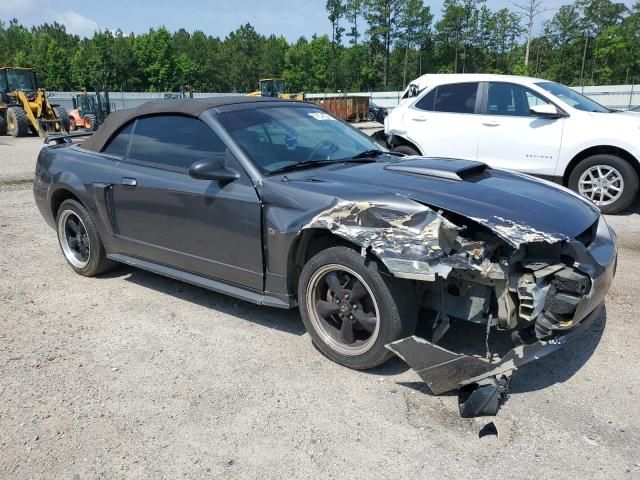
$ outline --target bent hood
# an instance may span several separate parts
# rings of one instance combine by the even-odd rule
[[[403,196],[436,209],[441,209],[462,215],[488,227],[501,237],[516,246],[525,242],[545,241],[551,243],[575,237],[592,227],[600,215],[597,208],[567,189],[524,175],[489,168],[484,164],[474,161],[411,157],[398,161],[386,161],[382,159],[374,163],[355,165],[333,165],[313,171],[303,171],[288,175],[289,185],[321,192],[340,198],[353,198],[354,192],[360,195],[371,190],[371,197],[361,200],[370,200],[383,193]]]

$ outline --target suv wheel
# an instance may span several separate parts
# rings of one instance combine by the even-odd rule
[[[631,204],[638,193],[639,185],[638,176],[633,166],[623,159],[614,155],[604,154],[598,154],[581,161],[573,170],[569,178],[569,187],[576,192],[584,196],[598,206],[603,213],[610,214],[619,212]]]
[[[337,363],[354,369],[367,369],[382,364],[393,354],[384,347],[389,343],[412,334],[415,329],[417,315],[416,300],[410,289],[401,287],[398,279],[386,278],[381,274],[375,261],[364,258],[352,249],[343,247],[333,247],[317,254],[306,263],[301,273],[298,296],[302,320],[316,347],[327,357]]]
[[[86,209],[78,202],[74,200],[66,200],[60,205],[57,215],[57,231],[59,242],[64,256],[69,264],[76,273],[89,277],[99,274],[113,267],[116,263],[107,259],[104,247],[93,221]]]

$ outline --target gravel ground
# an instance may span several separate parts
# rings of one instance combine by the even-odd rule
[[[371,372],[350,371],[327,360],[313,348],[297,312],[260,307],[125,266],[93,280],[75,275],[63,260],[54,233],[39,216],[28,185],[5,181],[28,164],[29,173],[37,149],[35,139],[24,139],[24,145],[0,139],[0,420],[0,479],[177,478],[327,478],[346,479],[379,478],[509,479],[550,478],[640,478],[640,396],[638,310],[640,258],[640,216],[637,209],[610,220],[617,230],[621,249],[617,277],[607,300],[606,313],[575,343],[518,371],[512,379],[512,394],[496,418],[459,419],[455,395],[435,397],[427,393],[418,376],[397,359]],[[499,435],[478,438],[479,430],[493,419]]]
[[[0,177],[5,183],[9,181],[22,181],[28,179],[32,179],[38,152],[42,149],[43,141],[40,137],[15,138],[10,136],[0,136]]]

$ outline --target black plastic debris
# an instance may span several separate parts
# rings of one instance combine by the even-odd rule
[[[458,394],[459,410],[461,417],[466,418],[481,416],[495,416],[506,397],[508,385],[508,380],[504,375],[500,378],[493,377],[483,380],[478,383],[474,383],[461,387]]]
[[[480,430],[478,435],[480,439],[481,438],[488,436],[493,436],[497,437],[498,436],[498,432],[497,428],[493,422],[489,422],[484,426]]]

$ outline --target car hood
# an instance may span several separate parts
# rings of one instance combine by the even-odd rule
[[[545,240],[551,242],[576,237],[592,226],[600,216],[599,211],[591,204],[565,188],[524,175],[493,169],[479,162],[461,160],[410,157],[398,161],[382,159],[368,164],[342,164],[287,174],[290,187],[306,189],[329,194],[338,198],[347,198],[373,201],[381,195],[399,195],[434,208],[445,210],[462,215],[488,227],[503,238],[516,245],[529,238],[533,241]]]

